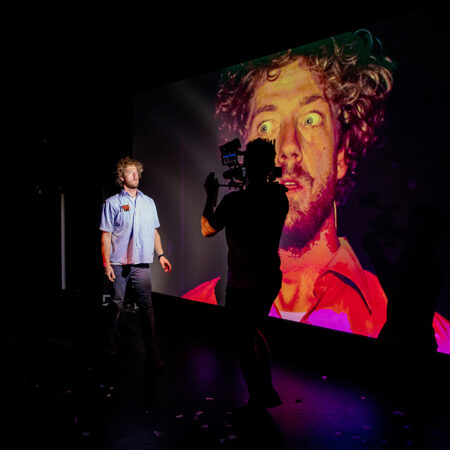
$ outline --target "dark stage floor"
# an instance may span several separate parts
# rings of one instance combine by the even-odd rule
[[[448,355],[424,355],[419,362],[416,350],[383,346],[375,341],[286,323],[275,319],[267,321],[273,350],[273,381],[285,403],[256,417],[246,416],[236,420],[230,411],[246,403],[247,395],[238,366],[228,347],[221,312],[208,306],[164,297],[155,297],[156,311],[165,365],[163,373],[145,373],[142,346],[134,312],[124,313],[122,323],[122,344],[114,361],[102,356],[100,340],[101,311],[78,300],[47,312],[46,316],[14,326],[12,321],[3,328],[1,381],[3,414],[1,444],[3,449],[199,449],[404,449],[450,449],[448,370]]]

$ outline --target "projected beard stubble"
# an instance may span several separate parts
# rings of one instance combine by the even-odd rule
[[[282,249],[294,252],[304,249],[320,229],[326,219],[331,213],[335,196],[336,177],[335,162],[334,160],[333,169],[328,178],[321,183],[320,179],[315,180],[298,165],[284,174],[286,176],[295,176],[296,181],[302,188],[300,192],[288,195],[290,208],[283,230],[280,243]],[[302,198],[308,194],[304,192],[309,191],[312,198],[309,200]],[[314,195],[314,186],[317,186],[318,193]]]

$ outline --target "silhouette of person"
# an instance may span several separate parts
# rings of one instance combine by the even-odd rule
[[[246,169],[246,189],[232,192],[225,195],[218,206],[214,209],[214,202],[217,197],[218,185],[213,173],[209,174],[205,182],[207,198],[201,222],[202,234],[206,237],[212,236],[224,228],[228,247],[228,274],[225,301],[226,314],[229,319],[243,374],[249,393],[248,405],[267,408],[277,406],[282,402],[272,383],[269,348],[262,331],[263,323],[281,287],[282,276],[278,251],[283,226],[289,207],[286,188],[275,182],[267,181],[275,166],[275,146],[270,142],[260,138],[248,143],[244,155],[244,165]]]

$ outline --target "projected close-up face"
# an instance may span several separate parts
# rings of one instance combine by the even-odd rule
[[[365,30],[347,33],[228,67],[222,70],[157,88],[135,96],[135,154],[150,168],[142,179],[143,189],[154,194],[172,258],[181,269],[171,280],[154,278],[156,291],[200,302],[224,306],[228,274],[226,240],[223,232],[210,239],[203,238],[199,225],[205,198],[203,183],[209,172],[225,175],[226,169],[221,163],[220,146],[239,138],[242,151],[250,141],[261,138],[275,142],[275,164],[282,168],[282,176],[276,180],[288,189],[289,210],[283,229],[279,250],[283,283],[269,315],[273,317],[370,337],[390,336],[397,325],[389,323],[389,314],[400,318],[402,330],[415,325],[404,325],[411,314],[391,312],[393,308],[423,311],[422,299],[413,288],[405,301],[403,292],[390,282],[404,255],[410,254],[401,231],[393,235],[388,225],[400,221],[399,229],[407,233],[409,217],[418,198],[414,190],[417,176],[441,170],[445,165],[435,166],[432,161],[411,156],[424,154],[421,142],[435,141],[434,148],[442,148],[446,136],[438,130],[431,135],[420,119],[420,111],[442,109],[442,104],[430,104],[431,97],[417,97],[416,86],[398,75],[396,65],[403,65],[403,77],[427,80],[430,74],[402,54],[410,39],[407,33],[401,43],[397,25],[379,28],[395,52],[385,51],[377,35]],[[434,315],[433,325],[438,351],[450,353],[450,329],[447,295],[450,286],[441,288],[440,309]],[[426,179],[426,198],[441,207],[448,199],[437,200],[448,177]],[[217,204],[233,188],[224,175]],[[379,264],[382,252],[387,269]],[[403,330],[400,339],[411,340]],[[397,216],[386,224],[386,215]],[[420,267],[423,261],[414,261],[414,267]],[[385,200],[365,202],[374,197]]]
[[[282,245],[285,249],[300,250],[309,242],[332,211],[335,194],[336,181],[344,176],[347,168],[345,161],[345,149],[337,149],[340,129],[333,105],[328,102],[322,85],[315,80],[312,74],[299,59],[267,75],[255,90],[250,106],[247,142],[259,137],[276,141],[276,164],[281,166],[283,175],[280,181],[287,188],[290,208],[285,224]]]

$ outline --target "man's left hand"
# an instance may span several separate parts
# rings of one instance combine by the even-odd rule
[[[208,199],[209,199],[213,202],[214,206],[215,206],[217,199],[219,187],[219,183],[217,178],[215,176],[214,172],[211,172],[207,177],[204,183],[204,187],[206,191]]]
[[[172,268],[171,264],[168,259],[164,256],[160,256],[162,257],[158,259],[164,272],[171,272]]]

